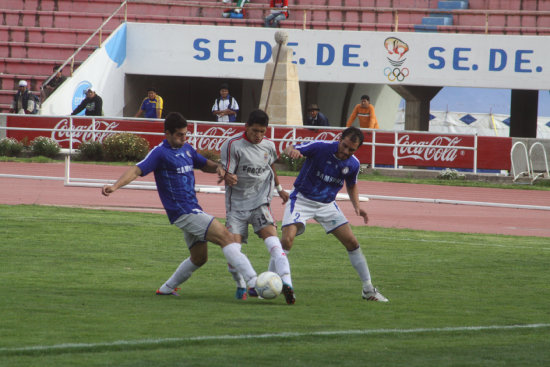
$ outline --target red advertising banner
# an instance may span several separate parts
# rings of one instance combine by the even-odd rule
[[[476,158],[476,141],[477,143],[477,169],[510,170],[511,165],[509,153],[512,145],[512,139],[508,137],[477,137],[473,135],[449,135],[407,131],[393,132],[373,130],[364,130],[364,146],[355,154],[362,164],[371,164],[374,156],[375,165],[456,168],[473,169]],[[32,141],[36,136],[47,136],[55,140],[64,148],[69,148],[71,139],[71,119],[73,132],[72,140],[74,149],[78,148],[81,142],[92,141],[102,141],[108,135],[120,132],[131,132],[144,137],[149,143],[151,147],[157,145],[164,139],[163,122],[159,121],[135,120],[129,119],[52,117],[7,115],[7,136],[20,140]],[[227,138],[244,131],[244,124],[234,124],[191,122],[187,128],[190,135],[189,142],[195,146],[198,151],[207,150],[219,152],[222,144]],[[315,140],[338,141],[341,135],[341,129],[316,129],[281,126],[275,126],[268,129],[267,137],[275,141],[279,154],[294,141],[310,141]]]

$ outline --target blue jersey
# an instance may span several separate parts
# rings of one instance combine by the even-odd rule
[[[338,150],[338,142],[314,141],[295,146],[306,159],[294,184],[295,189],[290,197],[295,197],[299,192],[307,198],[318,202],[329,203],[335,200],[337,194],[343,186],[344,181],[348,187],[356,184],[360,166],[358,159],[353,155],[344,161],[336,158],[335,154]]]
[[[147,97],[142,101],[141,108],[144,112],[144,117],[147,118],[157,118],[157,110],[160,110],[160,114],[162,115],[163,103],[163,98],[157,95],[153,100],[151,100]]]
[[[181,215],[191,213],[195,209],[202,210],[198,203],[195,191],[195,185],[194,168],[202,168],[208,160],[202,156],[190,145],[186,143],[180,149],[173,149],[165,139],[161,144],[153,148],[145,158],[137,164],[144,176],[153,171],[159,196],[171,223],[174,223]]]

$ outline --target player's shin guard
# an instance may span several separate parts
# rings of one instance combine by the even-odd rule
[[[249,287],[254,287],[256,282],[257,275],[250,262],[248,258],[240,251],[241,245],[237,243],[232,243],[222,248],[222,250],[229,264],[237,270],[243,277]]]
[[[270,261],[269,270],[277,273],[281,277],[282,281],[290,286],[292,286],[290,267],[288,259],[284,251],[280,242],[279,238],[275,236],[272,236],[265,239],[265,243],[268,250],[271,256]],[[274,270],[270,269],[274,266]]]
[[[370,282],[371,278],[370,272],[367,263],[366,259],[360,247],[352,251],[348,251],[348,255],[351,263],[357,272],[360,278],[363,283]]]

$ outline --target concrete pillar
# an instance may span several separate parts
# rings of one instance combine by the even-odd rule
[[[406,100],[405,117],[405,130],[422,131],[429,131],[429,123],[430,101],[443,87],[412,86],[396,85],[391,85],[392,89],[393,89]]]
[[[288,35],[282,31],[275,32],[275,40],[277,44],[273,49],[273,61],[268,63],[266,66],[260,101],[259,108],[266,111],[270,118],[270,123],[274,124],[293,125],[303,125],[303,119],[301,105],[300,91],[298,74],[296,65],[292,63],[292,50],[286,44],[288,39]],[[278,57],[278,63],[275,62]]]
[[[537,128],[538,106],[538,90],[512,90],[511,96],[510,125],[510,136],[515,137],[536,138]]]

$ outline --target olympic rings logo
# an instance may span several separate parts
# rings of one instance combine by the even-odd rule
[[[409,69],[405,67],[406,68],[400,68],[396,67],[392,69],[391,67],[386,67],[384,70],[384,74],[388,79],[389,81],[393,82],[397,80],[398,82],[402,82],[405,78],[409,76]]]

